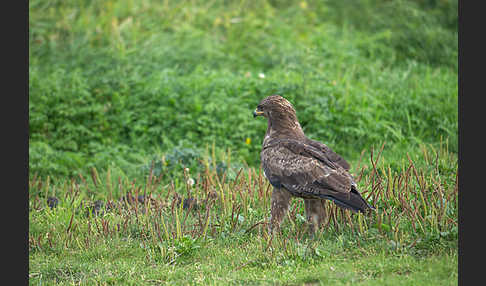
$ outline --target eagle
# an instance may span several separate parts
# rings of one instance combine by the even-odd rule
[[[331,200],[339,207],[356,212],[366,213],[371,210],[375,210],[361,195],[353,178],[349,171],[351,167],[349,163],[323,143],[310,139],[305,135],[297,117],[295,109],[289,101],[278,95],[272,95],[263,99],[252,113],[254,117],[261,116],[266,117],[268,124],[260,156],[263,172],[266,178],[273,187],[271,198],[271,215],[268,230],[272,235],[274,230],[280,230],[280,224],[287,213],[291,197],[299,197],[304,199],[306,217],[312,234],[327,221],[325,206],[326,200]]]

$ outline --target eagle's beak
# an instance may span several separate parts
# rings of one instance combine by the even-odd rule
[[[254,118],[258,116],[260,116],[264,114],[264,112],[260,111],[259,112],[256,108],[253,112],[253,116]]]

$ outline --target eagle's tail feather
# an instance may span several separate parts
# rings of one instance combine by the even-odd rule
[[[323,198],[331,200],[337,205],[342,208],[348,209],[354,212],[360,212],[364,213],[369,210],[375,210],[375,208],[366,202],[362,196],[360,195],[358,191],[353,188],[349,194],[349,197],[344,193],[336,195],[330,196],[332,195],[322,195]]]

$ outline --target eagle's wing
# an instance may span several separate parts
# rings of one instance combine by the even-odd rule
[[[350,173],[340,165],[335,163],[328,157],[326,153],[310,145],[297,140],[287,139],[279,139],[264,147],[261,154],[262,165],[265,175],[272,185],[278,188],[283,187],[296,196],[307,198],[320,198],[333,200],[339,206],[356,211],[364,211],[370,207],[356,189],[356,185]]]
[[[350,167],[350,164],[339,155],[326,145],[318,141],[312,140],[307,138],[307,139],[306,143],[318,149],[322,152],[326,154],[326,155],[332,162],[337,164],[344,168],[344,169],[349,171]]]

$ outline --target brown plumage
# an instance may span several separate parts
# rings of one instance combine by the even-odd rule
[[[271,202],[271,219],[269,227],[271,233],[274,227],[278,228],[285,215],[291,196],[304,198],[307,218],[312,232],[326,222],[325,200],[330,200],[340,207],[356,212],[364,212],[375,209],[362,198],[349,171],[350,165],[341,157],[324,144],[306,137],[298,121],[295,110],[289,101],[278,95],[272,95],[262,100],[253,113],[254,117],[263,116],[269,119],[261,153],[261,162],[265,176],[273,186]]]

